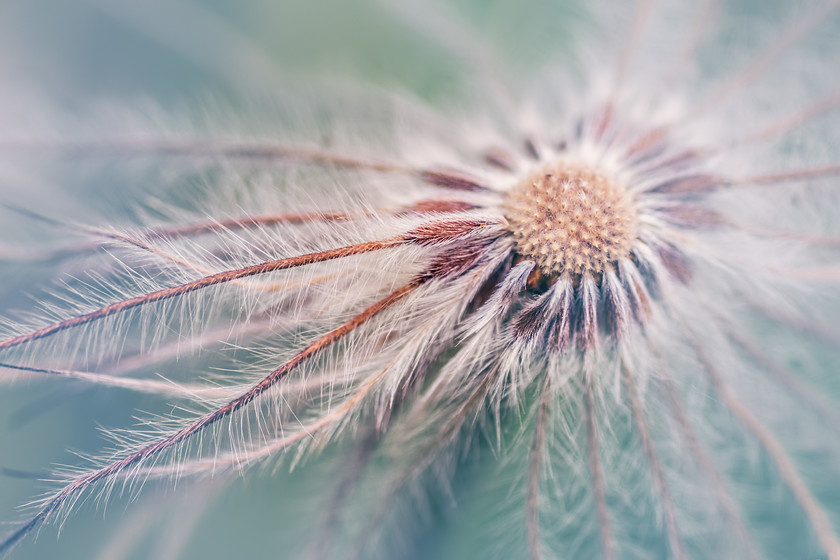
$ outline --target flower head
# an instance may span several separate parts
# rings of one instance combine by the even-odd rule
[[[656,51],[653,73],[633,74],[652,17],[651,2],[641,1],[617,61],[578,80],[541,84],[537,95],[522,94],[491,69],[480,44],[461,49],[487,99],[481,109],[454,117],[397,97],[389,101],[401,111],[395,138],[306,143],[180,138],[29,142],[23,149],[85,156],[220,159],[237,171],[219,175],[220,198],[238,201],[209,220],[188,216],[190,209],[157,208],[165,218],[131,229],[59,224],[93,241],[76,252],[111,246],[117,267],[98,274],[98,284],[71,284],[71,298],[47,309],[56,317],[13,326],[0,344],[3,369],[21,374],[48,374],[175,399],[175,412],[145,421],[151,428],[112,432],[117,447],[88,468],[60,473],[60,488],[40,502],[32,517],[0,543],[5,553],[44,522],[63,517],[81,497],[150,479],[219,475],[284,455],[310,456],[330,446],[342,453],[325,511],[311,516],[308,553],[315,557],[389,554],[379,541],[386,535],[419,527],[391,513],[421,507],[405,488],[468,468],[465,454],[493,467],[487,479],[506,488],[505,530],[485,526],[497,554],[524,557],[776,557],[752,500],[767,500],[746,481],[753,471],[736,468],[754,448],[787,498],[766,507],[795,511],[806,520],[801,555],[817,550],[839,560],[838,503],[825,491],[787,426],[837,417],[816,388],[768,354],[768,328],[809,344],[803,334],[837,337],[821,306],[837,304],[836,232],[816,230],[790,216],[822,205],[836,217],[838,161],[804,168],[782,147],[750,169],[742,155],[840,106],[836,93],[770,118],[751,130],[729,114],[729,105],[782,61],[791,48],[833,13],[834,2],[811,8],[741,70],[686,98],[671,83],[694,56],[709,23],[701,17],[665,55]],[[179,338],[204,348],[219,337],[236,342],[224,376],[211,383],[128,375],[169,360]],[[827,476],[836,477],[837,440],[818,436],[806,451],[825,460]],[[536,101],[529,120],[523,107],[538,97],[569,100],[564,111]],[[430,16],[416,26],[446,35],[445,20]],[[338,134],[355,119],[349,111],[340,115]],[[497,455],[489,460],[480,445],[491,445]],[[490,443],[467,444],[483,432]],[[791,418],[808,408],[812,419]]]

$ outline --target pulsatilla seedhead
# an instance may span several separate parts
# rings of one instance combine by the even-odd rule
[[[572,161],[563,161],[548,164],[534,171],[510,192],[504,206],[504,213],[516,243],[516,252],[524,258],[533,259],[542,273],[547,276],[601,274],[609,265],[629,256],[636,236],[637,224],[636,210],[632,199],[625,187],[612,177],[590,165]]]

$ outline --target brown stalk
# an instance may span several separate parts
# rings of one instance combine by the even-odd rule
[[[230,415],[252,402],[286,376],[291,370],[322,350],[328,347],[404,297],[419,286],[419,282],[414,281],[401,287],[375,303],[342,325],[316,340],[292,358],[280,366],[243,394],[219,408],[208,413],[168,436],[144,447],[100,469],[79,477],[65,487],[55,496],[27,523],[0,542],[0,554],[4,554],[39,525],[69,499],[95,483],[109,478],[144,460],[157,455],[185,441],[213,424]]]
[[[288,258],[270,261],[238,269],[230,270],[210,275],[194,281],[119,301],[88,313],[72,317],[42,328],[35,331],[0,341],[0,350],[14,347],[46,337],[63,330],[82,325],[140,306],[186,294],[211,286],[221,284],[248,277],[356,255],[392,247],[406,242],[404,235],[388,239],[368,242],[355,245]]]
[[[603,467],[600,458],[598,438],[598,424],[595,410],[596,406],[594,392],[589,376],[586,378],[584,392],[584,404],[586,419],[586,432],[588,447],[590,471],[598,521],[603,556],[604,560],[615,560],[616,556],[614,539],[612,534],[606,497]]]

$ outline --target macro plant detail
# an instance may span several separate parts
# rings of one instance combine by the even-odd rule
[[[396,93],[366,93],[384,114],[363,123],[384,138],[341,135],[358,118],[349,102],[328,134],[292,143],[280,127],[275,140],[119,133],[103,139],[37,138],[3,140],[0,150],[18,157],[170,161],[185,160],[209,168],[219,214],[206,217],[203,209],[157,203],[136,227],[70,223],[27,207],[29,218],[82,239],[77,244],[45,251],[48,257],[95,263],[89,277],[71,280],[28,321],[10,321],[0,343],[0,374],[8,378],[60,377],[115,390],[135,391],[172,403],[168,413],[139,418],[137,424],[108,432],[114,447],[81,466],[50,475],[59,488],[35,503],[30,516],[4,536],[0,550],[5,555],[48,522],[62,523],[81,500],[137,491],[146,481],[194,479],[196,484],[285,458],[303,470],[321,454],[337,453],[336,463],[296,557],[363,558],[410,553],[426,523],[394,512],[431,509],[422,496],[452,492],[458,518],[458,487],[448,481],[476,463],[486,469],[474,492],[504,486],[497,522],[484,525],[490,553],[504,558],[782,558],[786,516],[797,517],[793,553],[840,560],[840,501],[824,481],[840,473],[836,404],[838,281],[838,134],[826,132],[829,162],[794,154],[785,140],[840,109],[838,93],[775,105],[751,98],[765,76],[788,71],[799,44],[817,38],[836,52],[836,1],[808,6],[738,68],[700,88],[685,75],[712,34],[716,2],[701,3],[666,50],[655,41],[673,5],[644,0],[612,32],[623,40],[611,55],[580,53],[584,77],[551,71],[528,89],[494,66],[489,48],[466,34],[453,39],[484,105],[452,115]],[[183,379],[179,363],[220,340],[229,342],[229,356],[207,371]],[[433,39],[448,35],[447,17],[385,3]],[[797,369],[773,347],[782,339],[829,356]],[[771,479],[772,493],[753,487],[756,472]],[[731,106],[756,114],[739,121]]]

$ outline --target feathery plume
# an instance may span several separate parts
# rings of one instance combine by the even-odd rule
[[[840,558],[838,383],[840,288],[838,80],[832,69],[840,2],[828,0],[758,18],[756,5],[639,0],[635,6],[595,1],[570,35],[580,42],[571,52],[547,41],[540,69],[511,68],[502,47],[446,6],[382,0],[378,16],[443,49],[466,78],[458,92],[427,102],[389,88],[358,87],[327,95],[276,93],[289,104],[260,112],[258,129],[217,122],[209,109],[205,125],[118,124],[92,136],[32,133],[0,139],[0,159],[91,169],[104,163],[164,179],[160,194],[137,203],[132,223],[69,220],[43,206],[5,204],[7,214],[65,238],[28,255],[66,273],[51,293],[38,285],[35,310],[4,321],[0,360],[4,390],[22,392],[4,381],[48,378],[22,388],[26,394],[65,377],[63,400],[83,398],[78,386],[94,386],[98,399],[123,389],[146,413],[104,431],[114,444],[50,475],[51,488],[0,541],[0,555],[26,543],[47,523],[63,524],[82,503],[151,494],[143,485],[162,478],[161,488],[194,480],[193,492],[261,464],[297,467],[291,476],[274,468],[273,478],[312,476],[305,496],[276,505],[289,525],[249,536],[253,550],[299,558],[440,557],[559,558]],[[260,52],[203,8],[193,14],[244,54]],[[179,552],[200,512],[215,507],[206,498],[167,533]],[[3,451],[5,467],[43,471],[44,464],[20,465],[12,449]],[[485,15],[517,13],[523,2],[487,6]],[[104,550],[123,550],[135,536],[123,530]],[[11,261],[26,252],[9,237],[3,250]],[[447,538],[432,548],[422,535],[432,527]],[[265,71],[272,63],[261,55],[251,62]],[[150,26],[134,9],[122,16]],[[166,26],[166,44],[182,43]]]

